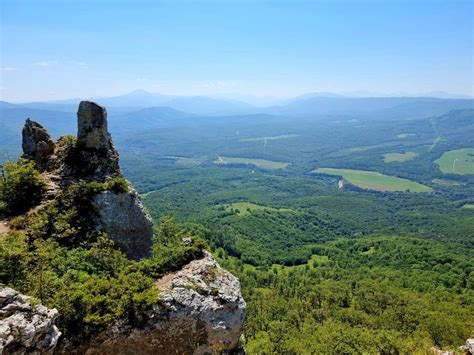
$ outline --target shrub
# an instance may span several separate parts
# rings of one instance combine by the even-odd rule
[[[33,206],[37,205],[41,201],[45,188],[45,183],[39,171],[35,169],[33,161],[21,159],[16,163],[9,161],[3,166],[0,182],[0,200],[5,214],[14,215],[23,213]]]
[[[111,191],[115,193],[124,193],[128,191],[129,189],[129,184],[127,180],[122,176],[118,176],[105,182],[103,185],[103,189]]]

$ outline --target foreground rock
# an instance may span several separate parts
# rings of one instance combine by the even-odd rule
[[[32,305],[30,298],[12,289],[0,284],[0,354],[48,354],[52,353],[56,346],[59,338],[61,334],[55,325],[55,321],[58,313],[56,309],[49,309],[42,305]]]
[[[149,314],[146,326],[141,329],[130,329],[118,323],[108,332],[98,337],[93,344],[89,344],[83,349],[77,349],[73,352],[78,354],[87,349],[87,354],[164,354],[214,354],[229,353],[237,348],[245,316],[246,306],[240,291],[240,284],[237,278],[220,267],[210,253],[206,253],[202,259],[192,261],[179,271],[166,275],[156,282],[160,292],[161,303]],[[71,350],[63,349],[63,353],[71,353]]]

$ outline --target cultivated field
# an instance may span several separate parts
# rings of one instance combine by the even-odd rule
[[[461,175],[470,174],[474,174],[474,148],[466,148],[462,149],[454,150],[443,153],[444,154],[434,162],[439,165],[440,170],[444,173],[460,174]]]
[[[220,165],[233,164],[238,164],[253,165],[259,168],[273,170],[286,168],[290,163],[272,161],[261,159],[239,158],[235,157],[231,157],[220,156],[213,162]]]
[[[330,175],[341,176],[350,183],[361,188],[379,191],[386,191],[390,192],[397,191],[424,192],[432,192],[431,188],[413,181],[392,176],[388,176],[374,171],[368,171],[345,169],[319,168],[312,171],[314,173],[321,173]]]

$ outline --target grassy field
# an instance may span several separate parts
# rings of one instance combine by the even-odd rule
[[[466,204],[462,206],[463,209],[467,209],[474,210],[474,204]]]
[[[400,153],[395,152],[393,153],[388,153],[384,154],[384,161],[385,163],[396,162],[403,162],[411,160],[415,158],[418,154],[414,152],[410,152]]]
[[[265,211],[263,210],[272,211],[286,212],[290,212],[293,210],[282,208],[275,208],[267,206],[260,205],[248,202],[235,202],[237,203],[227,204],[229,205],[224,205],[226,211],[229,212],[232,210],[238,211],[237,212],[239,216],[245,216],[249,215],[254,211]]]
[[[299,135],[297,134],[285,134],[287,135],[272,136],[268,137],[264,137],[246,138],[240,139],[241,142],[256,142],[260,141],[264,142],[266,140],[268,141],[285,139],[299,137]]]
[[[240,158],[235,157],[231,157],[220,156],[213,162],[220,165],[233,164],[240,164],[253,165],[259,168],[273,170],[286,168],[290,163],[272,161],[260,159]]]
[[[430,187],[417,183],[413,181],[392,176],[388,176],[374,171],[368,171],[345,169],[321,168],[311,171],[314,173],[321,173],[330,175],[341,176],[350,183],[361,188],[379,191],[386,191],[390,192],[397,191],[404,191],[408,190],[411,192],[431,192],[432,190]]]
[[[446,152],[438,159],[435,162],[443,173],[450,173],[463,175],[470,174],[474,174],[474,148],[463,148],[465,149],[454,150]]]

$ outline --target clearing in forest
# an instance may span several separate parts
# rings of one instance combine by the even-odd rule
[[[235,202],[235,203],[224,205],[226,211],[229,212],[233,210],[236,211],[239,216],[246,216],[250,215],[254,211],[264,211],[287,212],[291,212],[291,209],[281,208],[277,208],[266,206],[256,204],[249,202]]]
[[[398,191],[423,192],[430,192],[433,190],[429,187],[410,180],[386,175],[373,171],[369,171],[346,169],[323,168],[319,168],[312,171],[314,173],[319,173],[338,176],[342,176],[347,181],[352,184],[361,188],[366,189],[391,192]]]
[[[411,160],[415,158],[418,154],[414,152],[408,151],[410,152],[400,153],[396,152],[384,154],[384,161],[385,163],[396,162],[403,162]]]
[[[219,156],[213,163],[222,165],[231,164],[238,164],[253,165],[258,167],[258,168],[274,170],[279,169],[283,169],[287,167],[290,163],[271,161],[270,160],[258,159],[243,158],[231,157]]]
[[[444,173],[448,173],[464,175],[469,174],[474,174],[474,148],[462,148],[464,149],[453,150],[445,152],[439,159],[435,160],[435,163],[439,165],[440,170]]]

